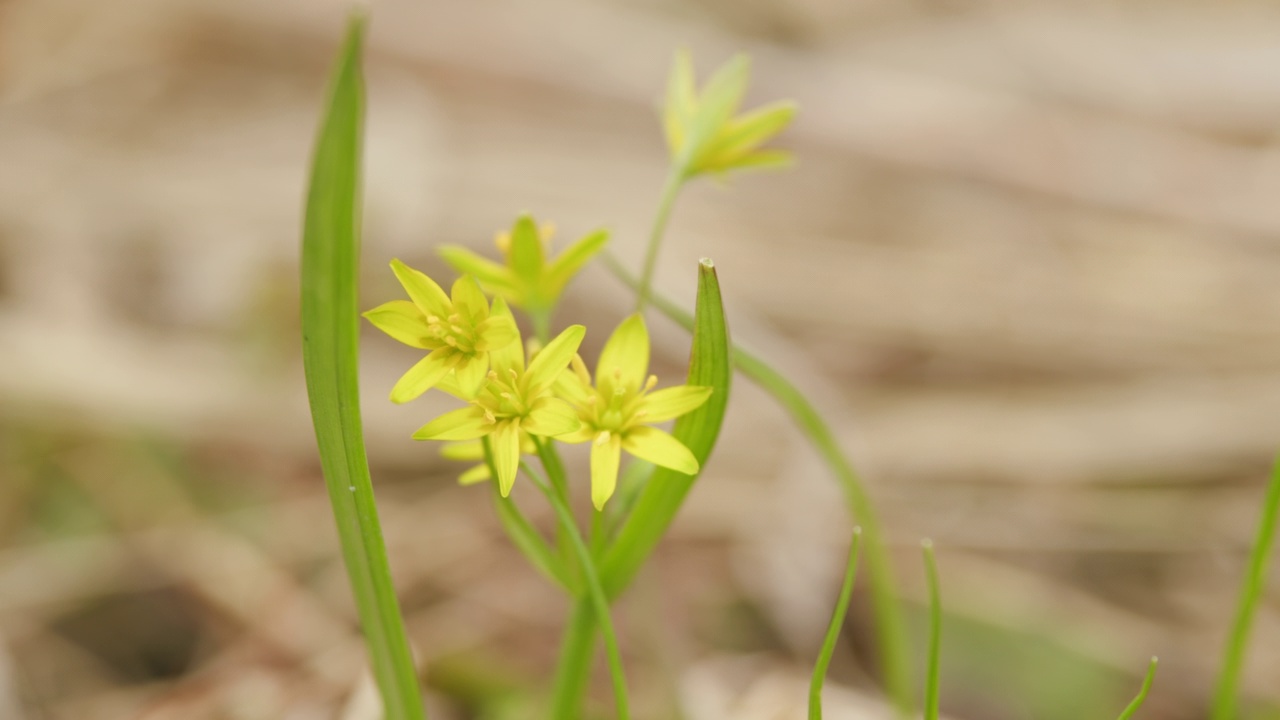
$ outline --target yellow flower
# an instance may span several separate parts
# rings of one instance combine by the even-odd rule
[[[428,350],[428,354],[405,373],[390,391],[391,402],[403,403],[414,399],[443,381],[464,397],[474,396],[483,382],[489,367],[489,354],[518,341],[518,332],[512,318],[492,315],[489,303],[475,280],[469,276],[458,278],[448,296],[429,276],[393,259],[390,266],[411,299],[388,302],[363,314],[370,322],[393,338],[412,347]]]
[[[520,459],[522,432],[535,436],[558,437],[578,430],[580,423],[572,407],[554,395],[553,386],[576,352],[585,334],[584,326],[576,325],[566,329],[532,357],[526,365],[522,344],[518,340],[490,353],[492,367],[479,391],[466,407],[446,413],[420,428],[412,437],[421,440],[432,439],[458,441],[489,437],[500,490],[507,497],[513,485]],[[510,311],[500,297],[493,304],[493,316],[511,319]]]
[[[584,362],[575,354],[570,369],[563,372],[556,384],[557,393],[576,407],[581,425],[579,431],[559,438],[566,442],[592,442],[590,466],[593,504],[600,510],[615,490],[622,450],[652,463],[691,475],[699,471],[699,462],[681,442],[663,430],[650,426],[685,414],[702,405],[712,393],[712,388],[682,385],[651,392],[658,380],[655,376],[647,376],[650,349],[648,332],[642,316],[636,313],[622,322],[607,342],[600,355],[594,384]]]
[[[797,107],[791,102],[776,102],[735,117],[749,81],[749,60],[741,54],[718,69],[708,81],[700,96],[696,88],[692,63],[687,52],[677,53],[669,80],[663,116],[665,132],[672,159],[687,178],[706,173],[722,173],[737,169],[775,167],[790,164],[790,154],[775,150],[760,150],[760,146],[787,126],[794,116]]]
[[[510,232],[499,233],[494,240],[505,259],[505,264],[497,263],[462,247],[446,246],[440,251],[443,258],[459,272],[473,274],[486,289],[532,314],[548,313],[554,306],[566,285],[583,265],[603,248],[608,239],[607,231],[599,230],[576,241],[553,259],[548,259],[550,252],[550,240],[554,230],[550,225],[538,227],[530,216],[522,215],[515,222]]]

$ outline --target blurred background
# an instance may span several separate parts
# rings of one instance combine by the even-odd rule
[[[910,607],[923,597],[918,540],[937,543],[945,604],[942,709],[955,719],[1113,718],[1135,692],[1149,656],[1162,661],[1145,719],[1203,718],[1280,431],[1280,14],[1271,3],[962,2],[947,0],[381,1],[371,14],[364,307],[401,295],[386,263],[393,255],[444,277],[434,247],[451,242],[493,253],[492,236],[523,210],[557,224],[560,244],[602,225],[613,230],[612,251],[637,265],[666,165],[656,112],[673,51],[689,47],[702,74],[740,50],[754,57],[750,104],[794,97],[803,112],[778,143],[800,159],[793,171],[695,183],[680,199],[659,268],[658,288],[691,304],[697,257],[716,259],[736,337],[785,370],[829,415],[885,517]],[[0,4],[0,719],[369,719],[371,689],[315,451],[299,363],[297,265],[302,192],[312,136],[345,11],[338,0],[7,0]],[[806,677],[837,590],[850,523],[831,477],[768,397],[739,381],[721,443],[667,541],[617,612],[640,717],[783,720],[803,717]],[[513,551],[494,519],[487,491],[455,485],[459,467],[408,436],[448,403],[433,397],[395,408],[384,397],[415,353],[370,330],[362,348],[368,446],[397,584],[438,719],[515,718],[548,684],[566,602]],[[830,718],[882,718],[864,584],[831,672]],[[1252,718],[1280,714],[1280,578],[1274,578],[1258,618],[1244,681]],[[592,354],[633,300],[596,265],[572,285],[558,323],[585,322]],[[688,338],[654,317],[655,363],[667,383],[682,377]],[[516,495],[545,524],[540,498],[523,488]],[[608,707],[607,680],[600,673],[594,700]]]

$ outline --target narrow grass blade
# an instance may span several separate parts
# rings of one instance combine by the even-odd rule
[[[705,259],[700,262],[695,320],[692,324],[693,341],[687,384],[712,387],[714,393],[699,409],[678,418],[671,433],[685,445],[704,467],[717,440],[727,407],[732,373],[729,354],[729,337],[716,270],[710,260]],[[624,589],[656,546],[675,516],[697,477],[659,467],[645,486],[605,557],[601,571],[605,589],[612,598]]]
[[[879,652],[887,690],[900,717],[911,716],[913,708],[906,629],[902,613],[896,599],[895,580],[874,507],[850,461],[844,454],[824,418],[797,387],[763,360],[738,346],[732,346],[732,359],[734,367],[771,395],[789,414],[819,453],[843,489],[851,514],[863,529],[874,617],[879,639]],[[656,294],[650,297],[654,307],[675,322],[692,332],[695,318],[669,299]],[[637,291],[641,283],[606,251],[601,256],[611,272],[625,284]]]
[[[340,542],[386,717],[390,720],[419,720],[425,718],[416,672],[392,583],[364,448],[357,382],[358,340],[357,287],[359,240],[359,179],[363,106],[361,61],[364,20],[354,15],[331,81],[330,96],[316,143],[305,217],[302,252],[301,301],[305,376],[323,472],[336,519]]]
[[[588,596],[595,614],[595,619],[605,643],[606,655],[612,679],[618,720],[630,720],[627,686],[619,647],[609,611],[609,601],[602,586],[600,577],[587,545],[577,526],[569,506],[557,495],[550,482],[527,463],[522,461],[521,466],[529,477],[533,479],[551,504],[560,525],[568,536],[578,560]]]
[[[810,684],[808,714],[809,720],[822,720],[822,690],[828,668],[847,614],[857,571],[861,533],[861,528],[855,526],[852,535],[843,583],[819,654],[815,664]]]
[[[932,540],[923,540],[922,546],[929,596],[930,623],[925,694],[924,720],[939,720],[939,667],[942,612],[940,594],[940,586]]]
[[[1273,545],[1280,509],[1280,459],[1277,459],[1273,469],[1253,547],[1249,570],[1244,578],[1238,598],[1236,614],[1227,643],[1216,689],[1212,720],[1235,720],[1238,688],[1254,614],[1265,587],[1269,556]]]
[[[1142,706],[1146,699],[1153,682],[1158,662],[1158,658],[1152,656],[1145,678],[1137,695],[1119,716],[1117,720],[1129,720],[1137,711]]]

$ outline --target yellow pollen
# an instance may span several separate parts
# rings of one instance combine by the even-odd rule
[[[597,436],[595,442],[596,445],[601,446],[606,445],[609,441],[611,436],[610,431],[606,430],[602,430]]]
[[[452,347],[457,347],[458,344],[456,339],[451,336],[445,338],[445,343]]]
[[[454,324],[450,326],[451,330],[456,333],[461,334],[464,332],[463,328],[458,325]]]
[[[459,314],[454,313],[448,316],[448,321],[451,323],[455,323],[459,322],[460,318]]]
[[[493,370],[489,370],[486,377],[490,380],[497,380],[498,376],[497,372]]]
[[[428,315],[427,320],[428,323],[434,325],[440,323],[440,318],[434,315]]]
[[[657,385],[658,379],[656,375],[650,375],[647,380],[642,391],[647,392]]]
[[[484,412],[484,416],[486,421],[490,424],[496,424],[496,418],[492,411],[486,408]]]

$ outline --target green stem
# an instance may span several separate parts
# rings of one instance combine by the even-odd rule
[[[687,175],[679,165],[674,165],[670,168],[661,192],[658,208],[649,237],[638,293],[636,311],[643,312],[652,295],[652,284],[658,253],[675,201]]]
[[[609,603],[587,545],[578,529],[568,505],[559,498],[545,478],[527,463],[522,463],[525,472],[543,492],[551,504],[559,522],[568,533],[579,562],[592,608],[605,645],[607,659],[613,684],[617,716],[618,720],[629,720],[630,715],[626,679],[616,635],[609,612]],[[535,436],[535,443],[541,446],[541,442]]]
[[[533,566],[554,582],[573,594],[578,592],[577,578],[567,569],[563,558],[559,557],[543,537],[522,513],[512,498],[502,498],[497,483],[492,483],[496,511],[504,529],[513,543],[525,556]],[[485,462],[489,469],[491,477],[496,477],[490,440],[487,436],[482,442]]]
[[[843,583],[812,675],[809,694],[809,720],[822,720],[822,690],[828,668],[847,614],[857,571],[861,528],[855,527],[853,531]]]
[[[535,336],[541,346],[549,342],[550,338],[551,317],[552,309],[536,309],[528,309],[527,313],[533,326]]]
[[[575,603],[566,626],[561,646],[554,682],[550,717],[559,720],[579,720],[582,703],[590,676],[591,665],[594,653],[595,619],[591,600],[581,596]]]
[[[873,504],[855,470],[841,449],[826,421],[799,389],[760,358],[735,345],[731,352],[735,368],[771,395],[790,415],[833,473],[844,491],[851,514],[862,527],[867,558],[874,619],[879,636],[879,650],[887,690],[900,717],[909,717],[913,712],[913,704],[905,622],[897,601],[892,568]],[[689,331],[693,329],[693,316],[668,299],[654,293],[650,300],[656,309]],[[602,258],[613,274],[635,290],[640,288],[639,282],[611,256],[604,252]]]
[[[1158,662],[1157,657],[1152,657],[1149,666],[1148,670],[1138,694],[1125,709],[1118,718],[1118,720],[1129,720],[1144,703],[1152,685]]]
[[[925,694],[924,720],[939,720],[939,685],[940,643],[942,616],[939,579],[932,540],[924,540],[922,546],[929,597],[930,623]]]
[[[1273,469],[1253,547],[1249,570],[1244,579],[1238,598],[1237,610],[1226,648],[1218,682],[1211,720],[1234,720],[1236,716],[1237,693],[1251,627],[1256,608],[1265,588],[1268,559],[1273,543],[1280,511],[1280,458]]]
[[[554,440],[536,441],[537,452],[551,479],[551,486],[556,494],[567,506],[569,502],[569,496],[566,473],[559,455],[554,446]],[[556,532],[556,540],[561,556],[561,562],[568,568],[573,568],[573,551],[567,530],[563,526],[557,525]]]

